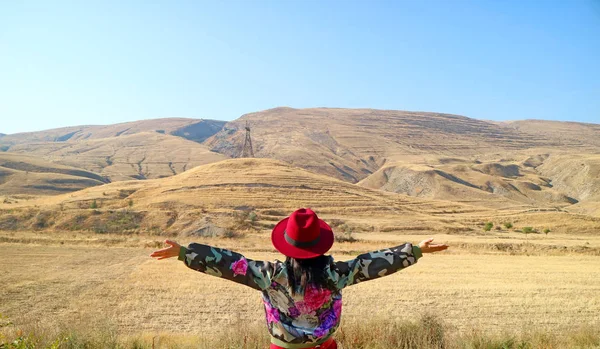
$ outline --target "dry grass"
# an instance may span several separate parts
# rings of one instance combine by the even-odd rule
[[[360,349],[467,349],[510,349],[541,348],[548,349],[571,348],[600,348],[600,334],[592,328],[585,327],[560,335],[538,331],[526,332],[516,335],[507,333],[492,335],[475,331],[465,334],[455,334],[442,322],[434,316],[424,315],[417,319],[406,321],[383,319],[372,319],[365,321],[344,321],[335,336],[339,348]],[[15,330],[11,324],[4,323],[4,329],[0,329],[0,349],[59,348],[79,349],[113,348],[132,349],[150,348],[243,349],[263,349],[269,346],[268,336],[263,326],[249,325],[243,322],[239,322],[220,332],[214,333],[201,333],[196,335],[167,333],[161,332],[130,335],[119,335],[115,326],[105,321],[94,321],[83,324],[79,323],[62,324],[51,328],[37,324],[24,330]]]
[[[14,324],[3,329],[6,338],[13,339],[18,328],[50,343],[68,332],[77,344],[63,347],[103,347],[92,344],[109,340],[124,347],[150,347],[153,337],[158,336],[164,347],[241,348],[245,337],[249,348],[264,346],[267,340],[260,300],[256,291],[187,269],[180,261],[152,261],[148,256],[152,248],[142,248],[152,241],[152,237],[108,235],[101,241],[94,240],[94,235],[58,234],[51,238],[31,231],[29,238],[39,237],[37,241],[0,243],[0,312]],[[600,325],[600,260],[596,257],[576,254],[527,256],[498,251],[459,249],[436,255],[427,255],[415,266],[392,276],[351,287],[344,291],[344,326],[337,335],[344,348],[426,348],[428,327],[418,320],[421,316],[431,314],[442,323],[445,345],[438,348],[550,348],[577,347],[577,341],[597,344]],[[218,239],[204,238],[199,241],[238,250],[251,258],[272,260],[280,257],[266,244],[267,236],[261,233],[248,235],[241,239]],[[337,243],[332,251],[335,258],[347,259],[358,253],[389,246],[407,240],[417,242],[421,236],[396,236],[384,234],[375,236],[378,240],[370,241],[360,237],[356,243]],[[479,237],[463,237],[463,243],[474,243]],[[436,240],[453,239],[457,243],[457,236],[436,236]],[[384,322],[374,330],[371,323]],[[524,341],[532,346],[518,346]],[[576,240],[565,240],[566,246]],[[108,247],[110,239],[117,239]]]

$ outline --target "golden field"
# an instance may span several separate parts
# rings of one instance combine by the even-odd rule
[[[14,338],[19,330],[49,333],[65,327],[80,329],[90,337],[110,328],[115,338],[133,338],[148,345],[155,336],[162,338],[164,348],[183,344],[198,347],[200,342],[231,335],[231,330],[241,326],[249,331],[254,341],[266,341],[260,327],[264,321],[259,292],[187,269],[183,263],[175,260],[155,261],[148,256],[161,238],[157,237],[54,233],[50,236],[32,232],[18,237],[3,232],[0,247],[1,276],[0,311],[12,324],[1,329],[5,338]],[[483,237],[434,236],[437,241],[451,243],[450,251],[424,257],[414,266],[390,276],[351,287],[344,291],[344,326],[351,330],[338,332],[343,340],[366,324],[385,323],[389,326],[407,325],[429,315],[444,324],[448,343],[473,340],[472,336],[518,338],[531,333],[552,336],[556,341],[584,331],[593,345],[593,333],[600,333],[600,258],[581,250],[567,250],[549,255],[543,245],[586,246],[596,251],[600,246],[598,236],[536,236],[524,241],[513,241],[521,250],[501,251],[479,248],[484,245],[507,241],[499,234]],[[269,244],[268,233],[248,233],[233,239],[209,238],[181,238],[180,243],[196,241],[236,250],[253,259],[282,259]],[[417,235],[394,235],[381,233],[368,240],[359,234],[357,243],[336,243],[331,253],[335,258],[349,259],[359,253],[395,245],[407,241],[415,243],[425,237]]]

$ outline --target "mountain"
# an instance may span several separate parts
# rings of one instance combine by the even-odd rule
[[[17,144],[48,142],[80,141],[85,140],[117,137],[145,132],[154,132],[179,136],[197,142],[201,142],[221,129],[225,122],[223,121],[199,119],[177,118],[164,118],[162,119],[152,119],[108,125],[75,126],[35,132],[20,133],[7,135],[1,139],[0,144],[10,146]]]
[[[76,126],[35,132],[12,134],[0,138],[0,150],[11,153],[33,155],[52,162],[95,172],[112,181],[155,178],[169,176],[198,165],[225,159],[225,156],[212,152],[200,143],[221,129],[225,122],[212,120],[177,118],[163,118],[100,126]]]
[[[225,125],[223,129],[205,142],[212,150],[232,156],[241,153],[246,123],[250,125],[256,156],[278,159],[302,168],[363,186],[408,195],[460,202],[471,202],[490,207],[515,207],[526,205],[549,207],[565,207],[587,200],[596,201],[595,197],[588,199],[552,186],[555,173],[535,169],[548,159],[560,161],[575,153],[588,154],[600,153],[600,125],[591,124],[530,121],[503,123],[478,120],[450,114],[362,109],[331,109],[327,108],[305,109],[277,108],[246,115]]]
[[[0,193],[3,195],[14,195],[18,194],[37,195],[51,195],[69,192],[77,191],[88,187],[102,185],[109,181],[98,174],[82,170],[77,168],[50,163],[39,158],[20,154],[0,153]]]
[[[141,132],[130,134],[123,134],[117,137],[101,138],[55,142],[30,142],[13,145],[9,150],[8,154],[31,154],[59,164],[76,167],[97,173],[113,181],[156,178],[170,176],[202,164],[223,160],[225,156],[212,152],[204,145],[176,136],[154,132]]]
[[[511,152],[525,149],[560,146],[558,139],[488,122],[455,115],[434,113],[361,109],[331,109],[325,108],[307,109],[277,108],[246,115],[225,125],[222,130],[211,137],[205,142],[212,150],[232,156],[239,154],[243,143],[245,122],[249,122],[256,156],[277,159],[317,172],[355,183],[371,175],[387,162],[425,156],[472,157],[497,152]],[[594,147],[596,141],[582,139],[581,144]],[[600,138],[600,132],[592,130],[594,134]],[[562,145],[564,149],[570,145]]]
[[[436,113],[363,109],[336,109],[326,108],[296,109],[282,107],[249,114],[226,124],[194,119],[161,119],[106,126],[84,126],[2,137],[0,144],[10,144],[7,153],[35,155],[57,164],[81,168],[98,174],[112,182],[135,179],[153,179],[176,175],[200,165],[219,162],[229,157],[239,157],[244,143],[246,123],[250,126],[256,157],[279,160],[291,166],[373,190],[430,200],[441,200],[494,210],[526,210],[537,209],[600,216],[598,188],[600,145],[600,125],[578,123],[529,120],[506,122],[484,121],[456,115]],[[202,144],[196,142],[209,134]]]

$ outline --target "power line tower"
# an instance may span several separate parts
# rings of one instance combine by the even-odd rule
[[[242,158],[252,157],[253,159],[254,155],[251,138],[250,131],[250,127],[248,121],[246,121],[246,125],[245,128],[246,132],[245,135],[245,139],[242,154]]]

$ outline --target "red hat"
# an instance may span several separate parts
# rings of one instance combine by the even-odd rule
[[[272,232],[272,242],[275,248],[286,256],[301,259],[305,259],[317,257],[323,254],[329,250],[333,244],[334,240],[334,236],[332,230],[329,225],[317,217],[316,213],[309,209],[300,209],[295,211],[288,217],[279,222],[274,228]]]

